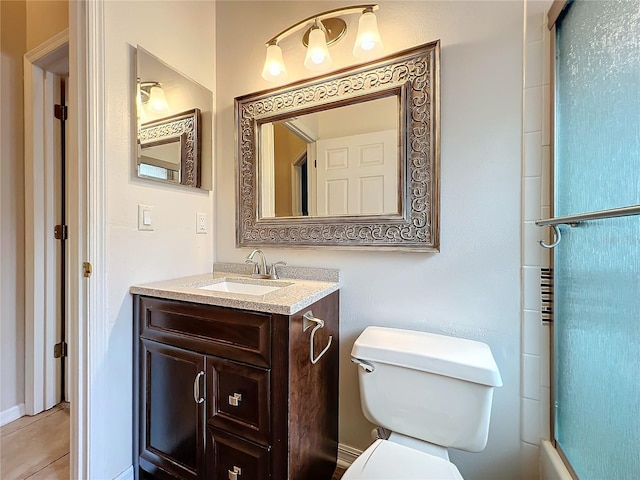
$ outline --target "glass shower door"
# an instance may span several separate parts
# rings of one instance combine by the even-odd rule
[[[555,433],[556,443],[580,479],[615,480],[640,479],[640,215],[583,222],[573,228],[561,227],[562,240],[554,251],[555,287],[554,343]],[[640,1],[575,1],[568,6],[556,23],[555,213],[556,217],[617,208],[640,204]]]

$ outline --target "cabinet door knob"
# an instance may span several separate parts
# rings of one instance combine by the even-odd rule
[[[228,470],[228,479],[231,480],[238,480],[238,478],[241,474],[242,473],[241,468],[235,466],[234,465],[233,470]]]
[[[234,406],[239,406],[239,404],[242,398],[242,395],[238,393],[234,393],[233,395],[229,395],[228,397],[228,401],[229,405]]]
[[[205,375],[205,371],[200,371],[196,376],[194,380],[193,390],[193,394],[195,403],[199,404],[203,402],[204,402],[204,398],[200,393],[200,377],[201,377]]]

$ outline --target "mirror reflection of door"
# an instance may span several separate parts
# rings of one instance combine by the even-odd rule
[[[307,142],[291,131],[282,122],[274,123],[274,156],[275,160],[274,169],[276,187],[275,192],[275,217],[281,217],[302,216],[302,167],[306,162]]]
[[[291,181],[292,189],[292,196],[291,200],[292,206],[292,216],[309,216],[308,169],[308,160],[307,145],[300,152],[296,159],[294,159],[292,166],[292,177]]]
[[[263,123],[260,128],[261,148],[260,169],[261,213],[262,218],[314,216],[323,217],[349,215],[376,215],[395,214],[399,212],[398,188],[400,177],[398,124],[399,120],[398,96],[394,95],[298,116],[274,122]]]
[[[316,143],[317,153],[317,215],[322,216],[355,215],[378,215],[398,212],[397,185],[398,180],[396,152],[397,130],[387,130],[371,133],[320,140]]]

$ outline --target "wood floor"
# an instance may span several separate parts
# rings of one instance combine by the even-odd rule
[[[334,473],[332,480],[340,480],[345,471],[345,470],[338,467]]]
[[[36,416],[25,416],[0,428],[0,479],[5,480],[68,480],[70,476],[69,461],[69,404],[57,406]]]
[[[69,412],[68,405],[60,405],[33,417],[25,416],[0,428],[1,441],[0,446],[0,480],[68,480],[70,476],[69,461]],[[345,471],[338,467],[331,480],[340,480]]]

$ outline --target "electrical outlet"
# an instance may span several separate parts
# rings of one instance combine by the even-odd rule
[[[199,234],[206,234],[207,232],[207,217],[206,213],[204,213],[198,212],[196,218],[196,233]]]

